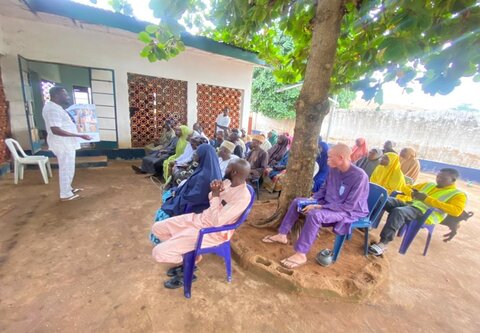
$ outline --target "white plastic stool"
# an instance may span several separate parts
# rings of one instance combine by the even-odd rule
[[[52,173],[49,158],[45,156],[28,156],[24,151],[17,141],[11,138],[7,138],[5,142],[11,153],[14,159],[14,184],[18,184],[18,179],[23,180],[24,172],[24,165],[33,165],[37,164],[39,167],[45,184],[49,184],[48,176],[52,178]],[[17,153],[20,152],[20,155]]]

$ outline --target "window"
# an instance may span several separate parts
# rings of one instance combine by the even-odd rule
[[[55,86],[55,83],[47,80],[41,80],[40,85],[41,83],[41,90],[43,99],[43,103],[50,100],[49,91],[51,88]]]
[[[91,104],[91,90],[89,87],[73,86],[73,99],[75,104]]]

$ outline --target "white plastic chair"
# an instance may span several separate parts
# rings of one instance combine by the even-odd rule
[[[17,141],[8,137],[5,142],[11,153],[14,159],[14,184],[18,184],[18,179],[23,180],[24,172],[24,165],[38,165],[40,169],[45,184],[49,184],[48,176],[52,178],[52,173],[49,158],[45,156],[28,156]]]

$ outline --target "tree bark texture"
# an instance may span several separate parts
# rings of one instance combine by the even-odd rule
[[[298,99],[296,103],[296,121],[294,131],[294,140],[291,148],[289,161],[277,210],[273,216],[268,219],[260,221],[253,221],[253,225],[260,227],[277,227],[280,223],[288,208],[291,201],[297,196],[309,197],[311,193],[314,163],[318,149],[317,142],[322,122],[329,109],[328,97],[332,72],[334,64],[341,23],[344,12],[344,0],[318,0],[313,26],[312,40],[303,85]]]

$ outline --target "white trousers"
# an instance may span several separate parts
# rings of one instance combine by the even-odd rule
[[[75,169],[75,162],[76,150],[52,150],[57,157],[59,169],[59,175],[60,199],[71,197],[73,194],[71,185],[74,177]]]

